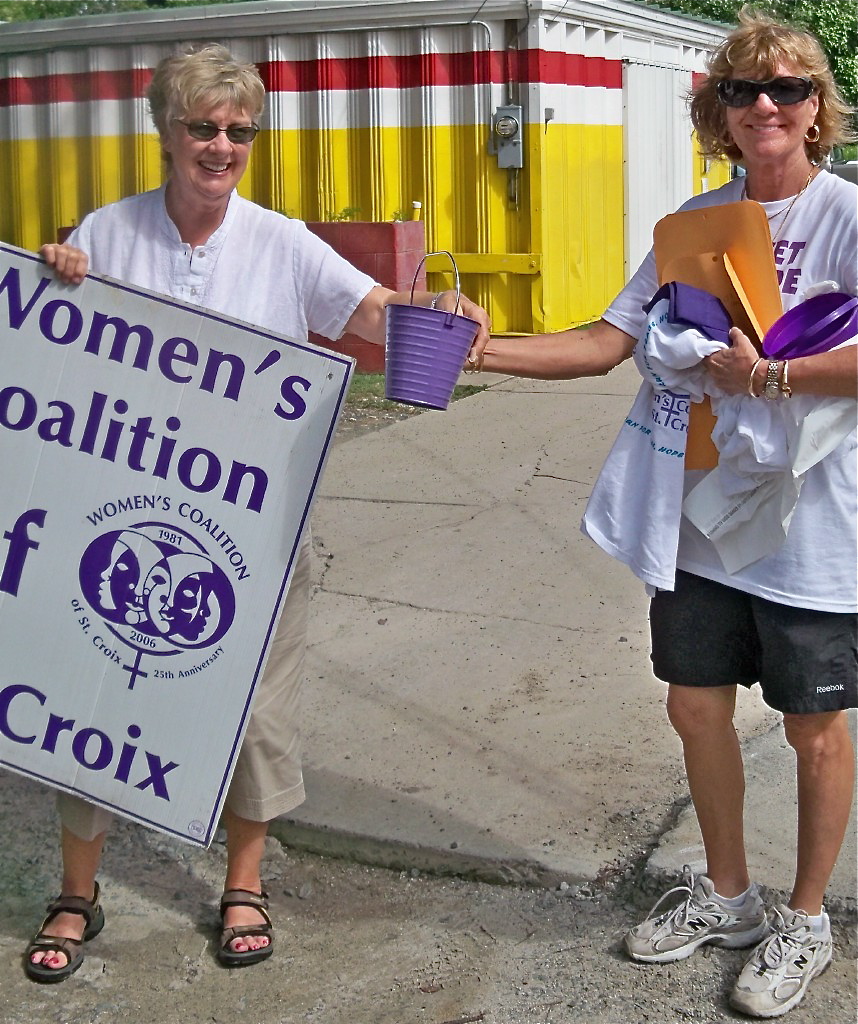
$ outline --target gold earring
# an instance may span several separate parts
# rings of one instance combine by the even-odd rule
[[[814,123],[809,130],[806,132],[804,137],[805,141],[812,144],[818,142],[821,134],[819,127]]]

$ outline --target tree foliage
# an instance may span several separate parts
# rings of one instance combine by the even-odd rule
[[[235,2],[237,0],[1,0],[0,5],[0,21],[31,21],[119,12],[186,6],[190,3]]]
[[[827,55],[835,77],[847,101],[852,105],[858,103],[858,9],[854,0],[765,0],[751,5],[756,9],[785,23],[810,31],[819,39]],[[730,25],[736,24],[738,12],[746,5],[745,0],[643,0],[653,5]]]

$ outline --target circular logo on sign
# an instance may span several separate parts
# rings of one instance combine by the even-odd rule
[[[79,578],[83,596],[91,608],[114,634],[131,647],[148,654],[171,655],[183,651],[203,649],[217,643],[230,628],[235,614],[235,597],[229,578],[191,536],[171,525],[167,531],[161,523],[144,523],[104,533],[89,544],[80,561]]]

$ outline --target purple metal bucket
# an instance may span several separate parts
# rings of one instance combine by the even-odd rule
[[[806,300],[784,313],[770,328],[763,339],[762,351],[765,356],[775,359],[785,359],[811,355],[830,350],[842,342],[854,337],[858,331],[858,299],[845,293],[832,292],[818,295]]]
[[[469,350],[479,329],[478,322],[459,314],[413,305],[414,284],[420,269],[419,264],[411,288],[412,305],[391,304],[386,307],[385,397],[401,403],[444,411],[448,406]],[[460,293],[458,269],[451,253],[443,252],[450,258],[455,272],[458,310]]]

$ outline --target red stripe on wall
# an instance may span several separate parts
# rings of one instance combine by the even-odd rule
[[[525,83],[537,83],[572,85],[622,89],[622,61],[542,50],[510,51],[511,72],[517,81]]]
[[[370,58],[366,57],[289,62],[283,61],[262,63],[258,66],[269,91],[292,92],[373,88],[412,88],[428,86],[465,86],[490,83],[499,84],[509,80],[525,84],[538,83],[596,86],[618,89],[622,87],[622,66],[620,61],[535,50],[521,51],[478,51],[471,53],[441,53]]]
[[[467,86],[510,81],[526,84],[542,83],[614,88],[622,88],[621,61],[536,50],[521,51],[477,51],[469,53],[439,53],[385,57],[326,58],[306,61],[272,61],[258,64],[268,92],[352,91],[363,89]],[[0,79],[0,107],[137,98],[143,96],[151,76],[149,69],[130,69],[111,72],[102,71]]]
[[[148,69],[129,69],[120,71],[86,72],[0,79],[0,108],[21,105],[38,105],[62,102],[80,102],[136,98],[143,96],[153,73]]]
[[[259,69],[269,91],[291,92],[330,91],[376,88],[402,89],[429,86],[464,86],[504,81],[504,53],[497,51],[477,51],[472,53],[439,53],[377,57],[331,58],[303,61],[283,61],[260,63]]]

